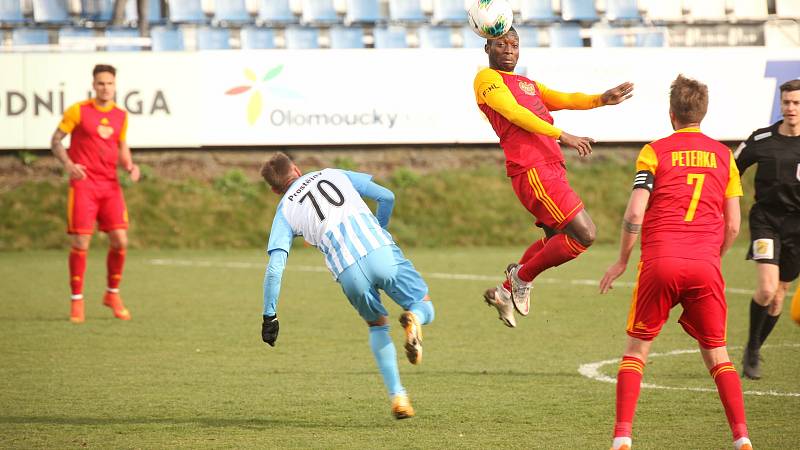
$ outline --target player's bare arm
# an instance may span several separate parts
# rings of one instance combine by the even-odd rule
[[[729,250],[739,233],[741,218],[739,197],[737,196],[726,199],[723,208],[723,215],[725,223],[725,235],[723,243],[721,247],[720,256],[724,256],[727,251]]]
[[[601,96],[602,105],[616,105],[632,97],[632,94],[634,87],[633,83],[629,82],[625,82],[604,92]]]
[[[575,136],[564,131],[562,131],[560,136],[558,139],[562,144],[577,150],[579,156],[584,157],[590,155],[592,152],[591,144],[597,142],[592,138]]]
[[[600,283],[600,292],[605,293],[613,288],[613,282],[625,272],[632,251],[641,230],[641,226],[650,196],[650,191],[646,189],[642,189],[636,188],[631,194],[627,208],[624,215],[620,241],[620,250],[619,259],[607,269]]]
[[[132,155],[129,147],[126,141],[119,141],[119,151],[120,149],[119,158],[120,164],[129,174],[130,178],[133,182],[137,182],[140,178],[140,170],[138,165],[134,164],[132,160]]]
[[[51,150],[54,155],[62,164],[65,170],[72,179],[80,180],[86,178],[85,166],[73,163],[69,157],[67,151],[63,145],[62,141],[66,134],[65,132],[57,128],[53,134],[51,141]]]

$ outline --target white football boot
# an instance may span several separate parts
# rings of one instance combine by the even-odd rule
[[[525,282],[519,279],[517,274],[522,266],[520,264],[512,263],[507,268],[505,273],[508,280],[512,287],[510,295],[514,308],[523,316],[528,316],[530,309],[530,302],[531,282]]]
[[[487,305],[495,307],[499,314],[499,319],[507,326],[512,328],[516,326],[516,321],[514,315],[514,308],[512,304],[511,295],[508,290],[507,291],[501,283],[495,288],[490,288],[485,291],[484,295],[484,299]]]

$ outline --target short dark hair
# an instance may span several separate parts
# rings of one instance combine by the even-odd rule
[[[703,83],[680,74],[671,84],[670,95],[670,109],[678,122],[684,124],[701,122],[706,114],[708,107],[708,87]]]
[[[783,92],[787,92],[800,90],[800,79],[794,79],[781,84],[780,89],[781,95]]]
[[[500,37],[503,37],[507,35],[512,33],[516,35],[518,35],[517,36],[519,40],[519,36],[516,30],[512,25],[509,30],[502,36]],[[490,38],[488,39],[487,40],[487,44],[491,42],[493,40],[498,39],[500,38]]]
[[[97,74],[105,72],[111,73],[114,76],[116,76],[116,70],[113,66],[105,64],[97,64],[94,68],[92,73],[94,78]]]
[[[291,175],[291,170],[293,166],[292,160],[285,154],[281,152],[276,152],[263,164],[260,173],[264,180],[275,190],[279,192],[284,192],[286,188]]]

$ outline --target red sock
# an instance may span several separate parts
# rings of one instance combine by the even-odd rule
[[[720,399],[722,403],[735,441],[743,437],[749,437],[747,429],[742,390],[740,380],[735,368],[731,362],[724,362],[713,367],[710,371],[710,373],[716,384]]]
[[[531,259],[538,253],[543,249],[548,239],[547,237],[543,237],[532,244],[528,247],[519,260],[519,264],[523,264]],[[503,283],[503,286],[508,290],[512,289],[509,282],[507,278]]]
[[[638,358],[631,356],[624,356],[619,366],[617,378],[616,399],[616,418],[613,437],[632,437],[632,424],[640,390],[644,367],[644,363]]]
[[[528,282],[531,281],[543,271],[549,268],[554,267],[571,260],[575,258],[587,249],[576,241],[565,234],[559,234],[546,241],[543,248],[532,258],[524,264],[517,274],[520,280]]]
[[[87,251],[79,249],[73,247],[68,256],[69,266],[71,293],[72,300],[82,300],[83,296],[82,293],[84,281],[84,277],[86,266],[86,261]]]
[[[118,290],[121,281],[123,268],[125,260],[125,249],[117,249],[109,248],[107,259],[107,277],[108,289]]]

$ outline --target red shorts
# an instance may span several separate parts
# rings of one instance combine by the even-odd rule
[[[69,190],[67,219],[68,221],[68,234],[93,234],[95,223],[99,223],[99,230],[106,232],[116,229],[128,229],[128,215],[121,187],[116,183],[100,186],[82,181],[72,182]]]
[[[545,225],[553,229],[559,230],[566,226],[583,208],[583,203],[569,185],[567,180],[565,167],[561,161],[528,169],[527,171],[512,177],[512,184],[517,196],[525,208],[537,218],[536,226]]]
[[[724,292],[724,283],[718,263],[674,257],[661,257],[640,262],[627,324],[627,332],[629,336],[644,340],[651,340],[657,336],[669,316],[670,309],[680,303],[683,307],[683,312],[678,321],[687,333],[696,339],[704,349],[726,346],[726,320],[727,308]]]

